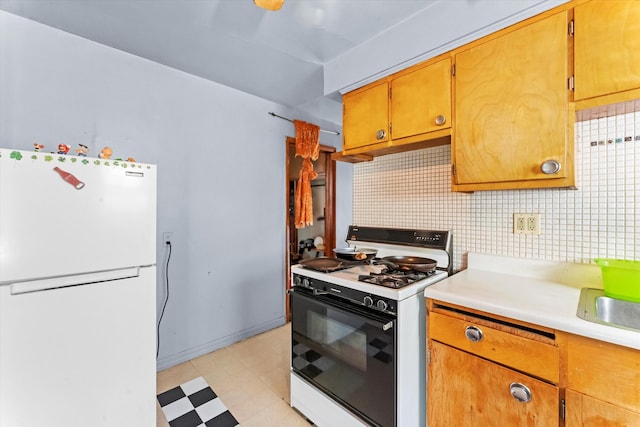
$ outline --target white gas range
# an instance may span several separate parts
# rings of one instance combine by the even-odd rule
[[[377,250],[376,258],[366,263],[353,263],[327,258],[292,267],[292,289],[291,293],[292,331],[291,405],[319,426],[424,426],[426,393],[426,319],[423,292],[426,287],[447,277],[451,272],[452,239],[449,231],[394,229],[350,226],[346,240],[349,245]],[[390,262],[400,267],[401,271],[389,271]],[[422,271],[407,270],[406,265],[414,265]]]

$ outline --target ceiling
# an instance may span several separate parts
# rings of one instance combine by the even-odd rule
[[[255,6],[252,0],[0,0],[0,9],[34,20],[82,37],[287,106],[323,116],[319,110],[337,108],[341,115],[341,100],[338,92],[325,93],[324,66],[357,46],[395,26],[439,0],[287,0],[279,11],[266,11]]]
[[[287,0],[279,11],[268,11],[255,6],[252,0],[0,0],[1,9],[143,58],[246,92],[339,125],[342,121],[341,92],[348,91],[417,62],[432,57],[569,0]]]

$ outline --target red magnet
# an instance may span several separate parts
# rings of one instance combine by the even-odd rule
[[[85,185],[84,183],[78,180],[75,176],[68,172],[64,171],[57,167],[54,167],[53,170],[57,172],[64,180],[73,186],[77,189],[82,189]]]

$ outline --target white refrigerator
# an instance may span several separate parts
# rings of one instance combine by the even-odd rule
[[[0,149],[0,427],[155,426],[156,332],[156,165],[7,149]]]

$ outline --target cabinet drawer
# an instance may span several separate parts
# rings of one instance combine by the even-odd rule
[[[512,368],[555,383],[559,383],[559,352],[556,346],[503,331],[498,324],[494,327],[476,322],[460,319],[436,312],[430,312],[428,319],[428,333],[429,339],[441,342]],[[481,338],[475,342],[466,336],[468,328],[472,330],[468,334],[481,334]],[[517,325],[511,325],[510,328],[517,328]],[[526,333],[532,333],[529,327]]]
[[[567,374],[568,388],[633,411],[640,412],[640,351],[633,349],[579,336],[569,335],[567,341]]]

